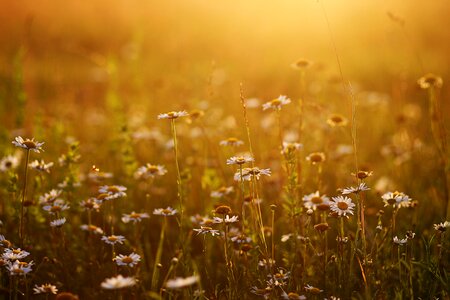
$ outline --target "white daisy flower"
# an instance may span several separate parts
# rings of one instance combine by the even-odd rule
[[[100,239],[106,243],[112,245],[119,244],[123,244],[125,240],[126,240],[124,236],[120,235],[116,236],[117,235],[111,235],[109,236],[104,236]]]
[[[67,204],[66,204],[64,200],[60,199],[56,199],[55,201],[49,204],[43,206],[42,208],[46,211],[53,215],[56,214],[58,214],[65,210],[67,210],[71,207]]]
[[[408,238],[406,237],[402,239],[401,239],[396,236],[393,238],[393,242],[396,244],[401,246],[406,244],[408,240]]]
[[[30,141],[27,137],[25,141],[21,136],[19,136],[14,139],[16,140],[12,142],[15,146],[23,148],[29,150],[31,150],[37,153],[40,153],[40,151],[44,151],[41,146],[45,143],[44,142],[40,142],[34,141],[34,139],[33,137]]]
[[[29,164],[29,167],[34,169],[38,171],[50,173],[50,169],[54,164],[53,162],[47,163],[46,164],[44,160],[35,160]]]
[[[330,198],[325,195],[320,195],[319,191],[315,191],[317,192],[313,193],[303,196],[303,201],[306,208],[315,210],[323,206],[327,208],[328,210]]]
[[[172,207],[168,207],[164,209],[162,208],[154,209],[153,213],[154,215],[169,216],[173,216],[178,213],[176,209],[173,209]]]
[[[289,293],[283,292],[282,291],[282,295],[281,295],[284,300],[306,300],[307,298],[303,295],[299,295],[298,293],[292,292]]]
[[[364,183],[360,183],[357,187],[349,187],[342,189],[341,194],[344,195],[352,194],[357,194],[362,191],[366,191],[371,189],[363,182]]]
[[[443,222],[438,224],[435,224],[433,225],[435,230],[442,232],[445,232],[450,226],[450,222],[448,221]]]
[[[13,155],[7,155],[0,160],[0,172],[5,172],[9,170],[15,169],[19,166],[20,162],[20,160],[19,156]]]
[[[220,235],[220,234],[219,230],[212,229],[211,227],[204,226],[200,226],[202,227],[198,229],[193,229],[193,231],[197,232],[197,235],[202,234],[204,235],[209,233],[210,234],[213,236]]]
[[[50,226],[53,227],[59,227],[63,226],[66,222],[66,218],[62,217],[64,218],[57,219],[50,222]]]
[[[287,154],[293,153],[302,149],[303,148],[303,144],[294,142],[287,142],[283,141],[282,145],[282,149],[281,153],[286,155]]]
[[[323,292],[324,291],[316,287],[312,286],[308,284],[304,287],[305,289],[305,290],[313,294],[319,294]]]
[[[100,207],[100,203],[97,198],[89,198],[89,199],[81,201],[80,204],[81,207],[85,210],[94,210],[98,211]]]
[[[141,256],[133,252],[129,255],[123,255],[121,254],[112,259],[115,261],[118,266],[126,266],[133,267],[137,265],[141,259]]]
[[[335,197],[332,197],[332,201],[330,201],[330,210],[338,214],[338,216],[348,216],[349,214],[353,215],[353,210],[355,206],[355,204],[353,203],[351,198],[344,196],[339,196]]]
[[[6,267],[9,272],[11,276],[24,276],[30,272],[32,271],[31,265],[32,267],[33,263],[33,262],[28,263],[24,262],[19,262],[21,261],[17,260],[13,263],[9,261],[6,266]]]
[[[182,111],[174,112],[176,111],[171,111],[171,112],[159,114],[157,118],[160,119],[176,119],[180,117],[184,117],[189,115],[186,111]]]
[[[287,98],[288,97],[284,95],[280,95],[279,97],[263,104],[262,106],[263,110],[266,110],[271,108],[274,109],[278,110],[282,108],[281,107],[290,103],[291,103],[291,99]]]
[[[102,235],[104,234],[104,231],[100,228],[96,226],[91,224],[91,225],[84,224],[79,227],[84,231],[87,231],[91,233]]]
[[[213,198],[221,198],[232,193],[234,191],[234,187],[232,186],[228,186],[230,187],[222,187],[219,189],[211,192],[210,196]]]
[[[234,146],[234,147],[243,145],[244,143],[244,142],[234,137],[230,137],[230,138],[220,141],[219,145],[222,146]]]
[[[200,277],[196,275],[195,275],[184,278],[178,277],[174,279],[169,279],[166,283],[166,288],[171,289],[179,289],[185,287],[190,286],[196,283],[200,280]]]
[[[41,205],[53,203],[62,193],[62,190],[53,189],[49,192],[44,194],[39,197],[39,202]]]
[[[13,261],[20,260],[28,256],[30,253],[26,251],[19,248],[15,249],[11,249],[7,248],[4,250],[4,254],[3,252],[2,257],[4,260]]]
[[[123,216],[121,219],[124,223],[128,223],[132,221],[133,223],[140,222],[144,219],[149,218],[149,217],[148,213],[137,213],[133,211],[131,214],[123,214]]]
[[[228,224],[238,222],[238,216],[235,216],[237,215],[231,217],[228,215],[226,215],[225,218],[215,217],[213,218],[213,222],[217,224],[224,223]]]
[[[107,289],[112,290],[126,288],[134,286],[137,282],[135,278],[133,277],[123,277],[122,275],[118,275],[118,276],[110,278],[105,279],[101,284],[102,289]]]
[[[123,186],[113,185],[109,186],[107,185],[103,185],[105,186],[101,186],[98,191],[101,194],[106,194],[108,195],[107,200],[115,199],[123,197],[127,196],[126,195],[125,190],[126,192],[127,188]]]
[[[394,192],[388,192],[382,195],[382,199],[385,207],[391,205],[395,208],[407,207],[411,204],[411,200],[412,200],[409,196],[401,192],[396,191]]]
[[[250,156],[234,156],[228,159],[227,160],[227,165],[232,165],[236,164],[237,165],[241,165],[249,162],[253,162],[254,160],[254,158]]]
[[[166,174],[167,170],[164,166],[160,165],[154,165],[147,163],[149,164],[144,165],[137,169],[138,170],[134,173],[134,177],[137,179],[147,179],[154,178],[157,176],[162,176]]]
[[[253,167],[255,168],[244,168],[242,171],[242,176],[243,180],[251,181],[254,176],[257,180],[259,180],[261,175],[271,176],[271,172],[270,169],[260,169],[257,167]],[[241,174],[240,170],[235,173],[234,178],[235,181],[240,181],[241,179]]]
[[[33,289],[34,294],[57,294],[58,290],[56,286],[48,283],[37,286],[39,285],[35,285]]]

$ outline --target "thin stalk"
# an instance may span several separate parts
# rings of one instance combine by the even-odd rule
[[[30,150],[28,149],[27,148],[25,164],[24,181],[24,185],[23,189],[21,205],[20,218],[20,229],[19,233],[20,241],[20,247],[23,247],[24,235],[24,204],[26,199],[27,181],[28,167]]]
[[[175,161],[177,174],[177,192],[180,204],[180,224],[182,224],[183,220],[184,205],[183,201],[182,188],[182,184],[178,155],[178,146],[176,130],[175,119],[171,119],[171,129],[173,138],[174,148]]]
[[[165,235],[165,231],[167,224],[167,220],[165,216],[164,218],[163,225],[161,229],[160,238],[156,255],[155,260],[152,277],[151,288],[152,291],[156,291],[159,278],[159,272],[160,268],[157,266],[160,264],[163,250],[164,239]]]

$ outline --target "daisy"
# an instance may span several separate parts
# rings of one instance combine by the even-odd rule
[[[70,208],[71,207],[67,204],[66,204],[64,200],[60,199],[56,199],[55,201],[42,207],[45,211],[48,211],[51,215],[57,214],[61,212]]]
[[[203,226],[202,226],[198,229],[193,229],[193,231],[197,232],[197,235],[201,234],[205,235],[209,233],[213,236],[220,235],[220,234],[219,230],[212,229],[211,227]]]
[[[127,188],[123,186],[113,185],[112,186],[104,185],[105,186],[101,186],[98,191],[101,194],[107,194],[109,199],[107,200],[115,199],[123,197],[127,196],[126,195],[125,190],[126,192]]]
[[[66,218],[59,218],[61,219],[57,219],[50,222],[50,226],[53,227],[59,227],[63,226],[66,222]]]
[[[332,127],[343,127],[347,125],[348,124],[348,120],[343,116],[338,114],[333,114],[327,119],[327,123]]]
[[[100,207],[100,205],[97,198],[89,198],[89,199],[81,201],[80,204],[80,205],[83,209],[88,211],[89,210],[94,210],[98,211]]]
[[[294,142],[287,142],[283,141],[282,146],[282,154],[288,154],[293,153],[302,149],[303,148],[303,144]]]
[[[306,160],[310,161],[313,165],[324,162],[326,158],[324,153],[322,152],[314,152],[310,154],[306,157]]]
[[[28,263],[24,262],[20,262],[19,260],[15,260],[15,262],[14,263],[10,262],[7,263],[6,267],[9,272],[11,276],[27,276],[25,275],[32,271],[31,265],[32,267],[33,263],[33,262]]]
[[[120,235],[116,236],[117,235],[111,235],[109,236],[102,236],[101,240],[108,244],[113,245],[118,244],[116,243],[123,244],[125,240],[126,240],[124,236]]]
[[[214,217],[213,222],[217,224],[224,223],[228,224],[238,222],[238,216],[234,216],[230,217],[231,216],[227,215],[224,217],[226,218]]]
[[[351,173],[351,175],[356,177],[357,179],[361,179],[361,180],[371,176],[373,175],[373,172],[371,171],[360,171],[362,170],[359,171],[355,173]]]
[[[162,208],[154,209],[153,214],[155,215],[168,216],[172,216],[176,214],[177,214],[177,210],[170,207],[168,207],[164,209]]]
[[[133,277],[123,277],[122,275],[118,275],[118,276],[110,278],[105,279],[101,284],[102,289],[107,289],[112,290],[126,288],[134,286],[136,283],[136,279]]]
[[[308,68],[312,66],[313,64],[313,62],[306,59],[300,59],[294,63],[291,64],[291,67],[294,69],[303,70]]]
[[[264,297],[264,299],[269,299],[269,295],[271,294],[272,290],[272,288],[271,287],[261,288],[256,287],[258,286],[253,286],[252,288],[251,286],[250,292],[256,295]]]
[[[257,180],[259,180],[261,175],[271,176],[271,172],[270,169],[260,169],[257,167],[253,167],[255,168],[244,168],[242,171],[242,179],[244,180],[251,181],[254,176]],[[234,176],[234,180],[236,181],[240,181],[241,179],[241,172],[237,171]]]
[[[234,137],[231,137],[225,140],[220,141],[219,145],[222,146],[234,146],[234,147],[243,145],[244,143],[244,142]]]
[[[40,151],[43,151],[42,146],[44,143],[45,142],[40,142],[34,141],[34,139],[33,137],[30,141],[27,137],[25,141],[21,136],[19,136],[14,139],[16,140],[12,142],[15,146],[23,148],[29,150],[31,150],[37,153],[40,153]]]
[[[288,293],[284,292],[282,294],[282,298],[285,300],[306,300],[307,298],[303,295],[299,295],[298,293],[292,292]]]
[[[210,195],[213,198],[221,198],[232,193],[234,191],[234,187],[232,186],[228,186],[230,187],[222,187],[219,189],[215,191],[212,191]]]
[[[304,196],[303,199],[304,205],[306,208],[315,210],[320,207],[325,206],[328,208],[330,198],[325,195],[320,195],[319,191],[314,192],[316,193],[312,193]]]
[[[12,243],[6,239],[3,235],[0,235],[0,245],[6,248],[8,248],[12,246]]]
[[[38,161],[37,159],[29,164],[29,167],[39,171],[44,172],[50,173],[50,168],[55,164],[52,162],[46,164],[43,160]]]
[[[304,289],[312,294],[319,294],[323,292],[324,291],[318,288],[313,286],[312,286],[308,284],[303,288],[306,288]]]
[[[178,277],[174,279],[169,279],[166,283],[166,287],[169,289],[177,289],[185,287],[190,286],[196,283],[200,280],[200,277],[196,275],[195,275],[184,278]]]
[[[30,253],[26,251],[19,248],[15,249],[11,249],[7,248],[6,250],[5,248],[3,255],[2,253],[2,258],[6,260],[13,261],[20,260],[28,256]]]
[[[450,222],[448,221],[443,222],[438,224],[435,224],[433,225],[435,230],[442,232],[445,232],[450,226]]]
[[[382,199],[385,207],[391,205],[395,208],[405,207],[409,207],[412,199],[407,195],[401,192],[396,191],[394,192],[388,192],[382,195]]]
[[[425,89],[429,89],[427,88],[434,87],[441,88],[443,84],[443,82],[442,78],[436,75],[429,73],[419,79],[417,82],[420,87],[420,88]]]
[[[408,240],[408,238],[406,237],[403,239],[399,239],[396,235],[393,239],[393,242],[396,244],[401,246],[406,244]]]
[[[121,219],[124,223],[128,223],[131,221],[134,223],[143,221],[141,220],[149,217],[148,213],[137,213],[133,211],[131,214],[123,214],[123,216]]]
[[[129,255],[123,255],[121,254],[112,259],[115,261],[118,266],[127,266],[132,267],[136,266],[141,259],[141,256],[133,252]]]
[[[351,198],[344,196],[338,196],[336,197],[332,197],[332,201],[330,203],[330,210],[338,214],[338,216],[346,216],[349,214],[353,215],[353,210],[355,206],[356,205],[352,202]]]
[[[44,194],[39,197],[39,202],[41,205],[53,203],[61,194],[62,192],[62,190],[53,189],[49,192]]]
[[[241,234],[231,237],[231,241],[238,244],[247,244],[252,242],[252,238],[247,236],[243,234]]]
[[[363,182],[364,183],[360,183],[357,187],[350,187],[342,189],[341,193],[344,195],[353,194],[351,193],[357,194],[362,191],[366,191],[371,189]]]
[[[19,156],[9,155],[4,157],[0,160],[0,172],[5,172],[9,170],[15,169],[19,166],[20,162]]]
[[[164,166],[160,165],[154,165],[147,163],[146,165],[139,168],[137,170],[134,174],[135,179],[145,179],[154,178],[157,176],[162,176],[166,174],[167,170]]]
[[[280,110],[282,106],[286,105],[290,103],[291,103],[291,99],[287,98],[288,97],[284,95],[280,95],[279,97],[263,104],[262,106],[263,110],[266,110],[271,108],[273,109]]]
[[[100,228],[94,225],[90,225],[84,224],[79,227],[84,231],[86,231],[96,234],[104,235],[104,231]]]
[[[254,158],[250,156],[234,156],[228,159],[227,160],[227,165],[234,165],[232,164],[241,165],[249,162],[253,162],[254,160]]]
[[[35,285],[33,289],[35,295],[36,294],[57,294],[58,290],[56,286],[48,283],[37,286],[39,285]]]
[[[189,115],[186,111],[182,111],[174,112],[176,111],[171,111],[171,112],[159,114],[157,118],[160,119],[176,119],[180,117],[184,117]]]

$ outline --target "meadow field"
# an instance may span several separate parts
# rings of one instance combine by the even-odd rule
[[[172,0],[14,1],[0,0],[0,145],[0,299],[355,299],[450,299],[450,158],[449,145],[450,109],[450,39],[448,11],[450,6],[447,1],[303,0],[244,0],[238,1]]]

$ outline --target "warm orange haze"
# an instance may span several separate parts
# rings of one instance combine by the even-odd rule
[[[450,38],[447,1],[264,0],[232,1],[177,0],[167,1],[2,1],[0,44],[0,299],[449,299],[449,271],[450,184],[449,119]]]

